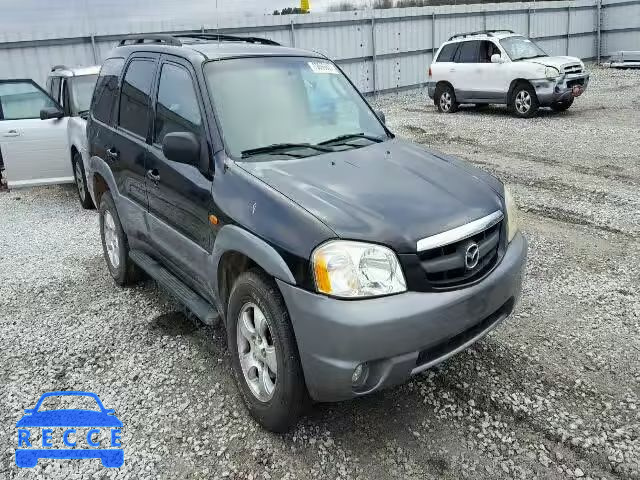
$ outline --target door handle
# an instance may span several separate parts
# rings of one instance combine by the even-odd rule
[[[106,154],[107,158],[114,161],[118,159],[119,155],[119,152],[113,147],[112,147],[107,150],[106,149]]]
[[[14,129],[10,130],[9,130],[2,135],[5,137],[15,137],[20,136],[20,132]]]
[[[451,68],[450,67],[449,72],[455,72],[456,71],[455,68]]]
[[[148,170],[146,174],[148,178],[154,182],[156,185],[160,180],[160,176],[156,168],[151,170]]]

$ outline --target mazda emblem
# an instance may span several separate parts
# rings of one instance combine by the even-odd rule
[[[474,242],[468,244],[465,251],[465,267],[470,270],[476,267],[479,261],[479,249],[478,245]]]

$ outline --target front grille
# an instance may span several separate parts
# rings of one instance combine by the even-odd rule
[[[503,222],[501,221],[481,232],[463,240],[443,246],[424,251],[418,254],[420,264],[432,289],[445,289],[463,286],[479,279],[492,270],[498,260],[500,237]],[[478,263],[472,268],[467,268],[465,257],[468,247],[473,243],[478,245]]]
[[[571,74],[575,74],[582,73],[582,68],[580,64],[569,64],[564,66],[563,65],[563,69],[564,73]]]

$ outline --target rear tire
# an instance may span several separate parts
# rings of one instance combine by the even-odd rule
[[[80,203],[83,209],[94,209],[95,207],[87,188],[87,181],[82,158],[81,153],[76,152],[73,157],[73,167],[76,184],[76,188]]]
[[[136,283],[141,277],[141,271],[133,262],[129,257],[129,248],[126,235],[121,225],[112,196],[109,192],[105,192],[102,196],[100,204],[99,215],[100,231],[104,255],[107,266],[111,275],[117,284],[121,286],[126,286]]]
[[[511,111],[517,116],[521,118],[530,118],[535,115],[539,108],[539,102],[534,88],[528,83],[520,83],[515,87],[511,96],[510,107]]]
[[[551,109],[556,112],[560,112],[565,111],[571,107],[574,101],[573,97],[569,100],[560,102],[557,102],[551,105]]]
[[[273,432],[285,432],[295,424],[301,414],[308,399],[307,392],[295,338],[284,301],[275,283],[262,270],[251,270],[241,274],[235,282],[229,298],[227,321],[228,348],[231,356],[234,375],[243,400],[250,414],[261,426]]]
[[[439,112],[444,113],[455,113],[458,109],[459,105],[456,99],[454,89],[449,85],[444,84],[437,87],[434,97],[434,101]]]

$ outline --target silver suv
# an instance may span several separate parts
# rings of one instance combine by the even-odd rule
[[[510,30],[492,30],[455,35],[442,45],[429,69],[428,93],[441,113],[454,113],[461,103],[471,103],[480,106],[491,104],[506,104],[516,116],[528,118],[534,115],[539,107],[549,107],[556,111],[564,111],[571,106],[575,98],[581,95],[587,87],[589,76],[580,58],[564,56],[550,56],[531,40]]]

